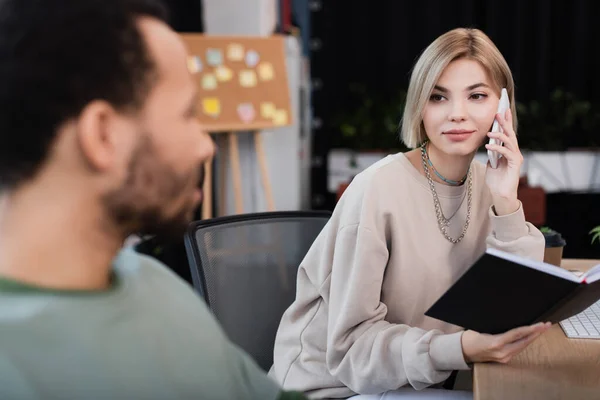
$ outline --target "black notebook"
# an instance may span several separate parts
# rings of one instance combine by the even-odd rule
[[[502,333],[517,327],[529,325],[539,322],[548,322],[557,323],[583,311],[600,299],[600,265],[595,266],[586,273],[580,276],[559,267],[525,258],[494,249],[488,249],[430,308],[425,315],[478,332],[494,334]]]

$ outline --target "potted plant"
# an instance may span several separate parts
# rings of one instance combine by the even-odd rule
[[[358,83],[352,83],[349,88],[345,103],[340,105],[340,109],[331,120],[330,127],[337,133],[332,136],[330,157],[335,160],[332,164],[339,166],[345,164],[342,171],[335,171],[336,175],[347,176],[337,189],[337,197],[339,198],[354,176],[367,166],[388,154],[409,150],[403,144],[399,137],[399,124],[403,113],[406,95],[406,90],[401,90],[387,93],[370,89],[366,85]]]
[[[389,94],[368,89],[365,85],[356,83],[350,85],[349,89],[348,104],[341,105],[342,109],[332,118],[332,128],[338,132],[332,143],[332,148],[341,148],[350,150],[356,153],[365,152],[382,152],[386,153],[407,150],[399,138],[399,124],[404,108],[406,96],[406,91],[402,90]]]
[[[566,242],[560,233],[548,227],[541,227],[540,230],[544,236],[545,240],[545,245],[544,262],[558,266],[560,266],[562,259],[563,249],[566,244]]]
[[[600,113],[597,108],[588,101],[582,100],[572,93],[559,88],[551,92],[548,98],[540,100],[533,100],[529,102],[517,102],[516,106],[518,115],[519,135],[520,147],[531,151],[563,151],[569,147],[599,147],[600,143],[597,133],[600,128]]]

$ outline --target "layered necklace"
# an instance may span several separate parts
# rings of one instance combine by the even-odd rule
[[[470,222],[472,201],[472,172],[470,168],[465,176],[459,181],[455,181],[444,178],[434,167],[429,158],[426,147],[428,142],[426,142],[421,145],[421,151],[423,166],[430,188],[432,195],[439,229],[445,238],[452,243],[457,244],[464,238]],[[451,185],[457,186],[463,184],[466,180],[467,184],[466,197],[467,195],[467,216],[461,234],[456,238],[451,237],[448,232],[448,228],[450,221],[456,212],[448,218],[445,218],[433,180],[431,176],[430,169],[432,169],[436,175],[445,182]],[[462,200],[457,210],[462,206]]]

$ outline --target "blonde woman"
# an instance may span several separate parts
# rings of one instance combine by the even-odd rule
[[[505,60],[488,36],[476,29],[455,29],[441,36],[428,46],[417,62],[411,76],[402,127],[402,139],[413,151],[388,156],[357,176],[341,198],[329,223],[319,235],[300,266],[298,275],[296,300],[283,316],[276,340],[271,375],[286,388],[304,391],[312,398],[347,398],[357,395],[376,395],[363,398],[428,398],[432,395],[453,398],[471,398],[472,393],[438,390],[454,370],[467,370],[473,362],[507,362],[548,328],[548,323],[524,327],[499,335],[478,334],[425,316],[424,312],[489,246],[538,260],[543,260],[544,236],[525,220],[517,192],[522,157],[517,142],[513,77]],[[474,161],[475,152],[490,138],[501,139],[505,146],[485,146],[502,154],[497,170]],[[512,108],[504,115],[495,115],[502,87],[507,88]],[[505,133],[489,133],[494,118],[498,119]]]

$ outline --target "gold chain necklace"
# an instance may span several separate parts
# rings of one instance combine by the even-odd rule
[[[457,244],[464,238],[470,222],[472,201],[472,169],[469,169],[467,181],[467,213],[466,220],[461,233],[458,238],[452,238],[447,231],[450,220],[445,218],[433,180],[430,173],[428,163],[428,157],[425,148],[426,142],[421,147],[421,151],[423,166],[430,188],[432,195],[439,229],[445,238],[452,243]]]

